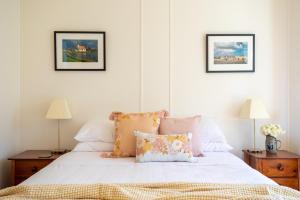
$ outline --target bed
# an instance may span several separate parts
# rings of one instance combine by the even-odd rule
[[[165,119],[164,125],[168,124],[167,120],[176,120],[168,126],[172,128],[180,125],[189,129],[185,131],[178,127],[173,131],[164,132],[160,129],[161,134],[155,135],[136,131],[136,129],[145,129],[140,127],[140,121],[135,118],[142,118],[151,129],[155,126],[156,131],[158,127],[157,114],[139,114],[122,115],[117,123],[96,120],[85,124],[74,138],[78,143],[72,152],[63,155],[43,169],[16,187],[11,187],[0,191],[0,198],[17,199],[110,199],[114,200],[133,199],[153,199],[168,200],[179,199],[186,200],[201,199],[205,200],[228,199],[255,199],[259,200],[274,199],[288,199],[293,200],[300,199],[300,193],[295,190],[277,185],[274,181],[266,177],[246,164],[241,159],[229,152],[230,148],[226,141],[224,134],[212,123],[197,116],[184,119]],[[204,152],[204,156],[196,157],[193,147]],[[104,158],[102,152],[110,152],[115,153],[114,157]],[[190,127],[194,127],[195,129],[192,138],[190,131]],[[120,125],[120,120],[124,120],[124,127]],[[164,162],[166,161],[189,161],[187,162]],[[126,143],[130,145],[128,149],[124,148]],[[129,124],[125,125],[127,121],[136,125]],[[191,122],[190,126],[186,126],[187,122]],[[193,137],[198,144],[192,142]],[[137,147],[131,148],[134,143]],[[179,124],[181,120],[185,124]],[[145,160],[139,160],[142,156]],[[121,127],[125,128],[121,132]],[[134,126],[139,126],[133,129]]]
[[[162,200],[181,199],[186,200],[201,199],[206,200],[229,199],[256,199],[260,200],[271,199],[282,199],[293,200],[300,199],[300,195],[298,191],[285,187],[279,186],[273,181],[247,165],[239,158],[228,152],[207,152],[204,157],[196,158],[196,162],[159,162],[139,163],[135,162],[135,158],[104,158],[100,157],[100,152],[70,152],[57,159],[49,165],[22,183],[17,186],[8,188],[0,191],[0,199],[110,199],[114,200],[121,199],[158,199]]]
[[[83,184],[106,183],[156,183],[179,182],[208,183],[232,183],[237,184],[241,183],[260,184],[276,184],[275,182],[250,167],[239,158],[228,152],[207,152],[204,157],[196,158],[196,162],[192,163],[184,162],[160,162],[136,163],[134,157],[130,158],[101,158],[99,152],[69,152],[56,160],[45,168],[34,175],[22,183],[24,185],[49,184]]]

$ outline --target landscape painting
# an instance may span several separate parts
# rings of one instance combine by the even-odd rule
[[[62,50],[63,56],[62,55],[63,62],[98,62],[98,40],[80,40],[68,39],[64,39],[62,40],[62,44],[63,52]]]
[[[54,31],[54,51],[55,67],[55,71],[106,71],[106,54],[105,47],[106,49],[105,36],[105,32],[91,31]]]
[[[255,34],[206,34],[206,73],[223,73],[238,72],[236,73],[245,72],[255,72]]]
[[[247,64],[248,62],[248,43],[246,42],[215,42],[214,45],[214,64]]]

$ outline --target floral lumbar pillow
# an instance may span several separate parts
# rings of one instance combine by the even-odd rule
[[[192,133],[183,134],[163,135],[158,135],[146,133],[138,131],[135,131],[134,133],[137,139],[136,140],[137,144],[136,145],[136,161],[139,162],[163,161],[176,161],[189,162],[193,162],[192,141]]]

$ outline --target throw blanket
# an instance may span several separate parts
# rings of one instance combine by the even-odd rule
[[[266,185],[222,184],[198,183],[160,183],[156,184],[103,184],[81,185],[35,185],[31,186],[23,185],[16,186],[1,190],[0,191],[0,199],[101,199],[106,200],[110,199],[114,200],[133,199],[141,200],[145,199],[174,200],[172,199],[187,200],[209,200],[230,199],[273,200],[293,200],[300,199],[300,192],[286,187]]]

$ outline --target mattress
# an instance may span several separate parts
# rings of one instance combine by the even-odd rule
[[[227,152],[220,152],[208,153],[203,157],[197,158],[196,162],[192,163],[184,162],[162,162],[136,163],[134,158],[101,158],[98,152],[70,152],[60,157],[43,169],[22,183],[23,185],[44,184],[81,184],[104,183],[155,183],[178,182],[203,183],[232,183],[237,184],[241,183],[254,184],[276,184],[275,182],[250,167],[239,158],[232,154]]]

